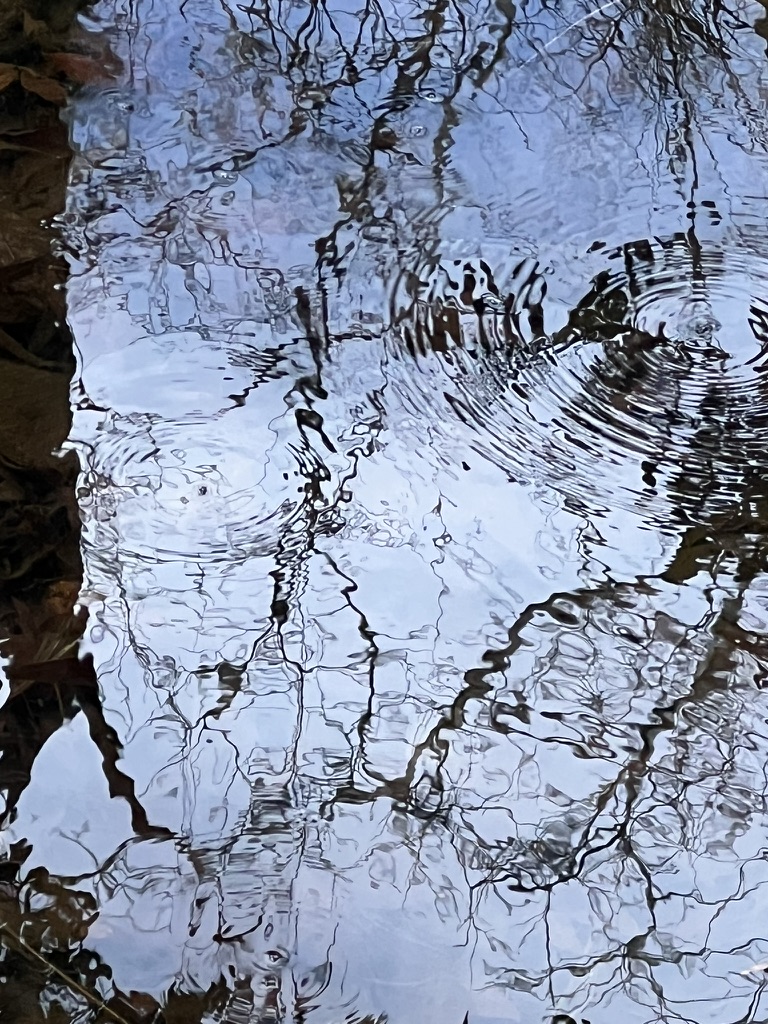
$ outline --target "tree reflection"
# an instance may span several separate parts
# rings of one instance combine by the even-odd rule
[[[762,953],[750,914],[764,882],[764,601],[762,405],[765,303],[733,282],[760,280],[765,253],[751,212],[726,213],[735,191],[704,194],[722,178],[721,113],[753,109],[761,76],[733,70],[747,45],[741,12],[716,4],[521,5],[436,3],[406,8],[372,3],[352,12],[317,4],[239,5],[188,0],[176,10],[145,1],[96,9],[126,68],[115,88],[86,90],[71,109],[74,165],[65,233],[74,268],[69,310],[79,354],[72,442],[79,452],[87,635],[55,699],[4,708],[2,773],[14,843],[3,886],[10,977],[37,956],[29,1019],[212,1021],[490,1021],[509,1019],[653,1020],[760,1019],[762,990],[728,972]],[[46,680],[38,656],[15,653],[11,673],[33,702]],[[661,541],[663,558],[630,551],[636,520]],[[658,154],[638,175],[642,211],[629,191],[651,135]],[[669,225],[654,234],[647,209],[656,196]],[[735,189],[753,151],[738,137]],[[572,233],[579,256],[556,247]]]

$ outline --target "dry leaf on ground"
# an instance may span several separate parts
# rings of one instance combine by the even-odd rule
[[[64,105],[68,95],[66,87],[60,82],[22,67],[19,71],[19,79],[23,88],[29,92],[33,93],[50,102],[60,105]]]
[[[19,69],[14,65],[10,64],[0,63],[0,92],[6,89],[11,84],[17,80],[19,76]]]
[[[47,67],[66,76],[70,80],[78,84],[88,84],[114,77],[104,62],[87,55],[65,52],[45,53],[45,58]]]

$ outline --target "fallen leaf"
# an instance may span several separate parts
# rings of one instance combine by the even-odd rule
[[[19,72],[19,79],[22,86],[25,90],[57,105],[64,105],[68,96],[66,87],[58,81],[36,73],[23,67]]]
[[[19,76],[19,69],[14,65],[10,64],[0,63],[0,92],[6,89],[11,84],[17,80]]]
[[[35,40],[39,40],[43,39],[49,34],[50,30],[48,24],[42,20],[33,18],[27,11],[24,11],[23,18],[23,30],[25,35],[29,38]]]
[[[68,616],[73,615],[73,610],[77,601],[80,589],[78,580],[61,579],[51,583],[46,594],[44,602],[47,610],[50,614],[60,616]]]
[[[45,54],[46,64],[49,68],[64,75],[73,82],[80,84],[88,84],[105,80],[113,76],[103,62],[82,54],[63,52]]]

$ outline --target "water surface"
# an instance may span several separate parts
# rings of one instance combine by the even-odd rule
[[[739,973],[768,959],[766,798],[768,618],[765,536],[768,523],[768,138],[764,129],[768,75],[759,4],[628,0],[593,7],[582,2],[228,3],[223,0],[102,0],[81,17],[73,45],[110,51],[115,76],[80,87],[65,110],[74,156],[59,230],[71,270],[66,299],[76,358],[68,447],[78,453],[85,632],[78,649],[98,688],[38,743],[29,779],[7,810],[17,946],[47,963],[23,1020],[266,1022],[449,1024],[763,1021],[768,1014],[763,972]]]

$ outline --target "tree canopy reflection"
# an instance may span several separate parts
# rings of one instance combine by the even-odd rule
[[[24,737],[0,764],[10,849],[2,880],[7,1003],[33,1020],[468,1022],[511,1020],[760,1020],[764,988],[739,970],[766,957],[758,910],[765,872],[764,356],[766,315],[761,106],[766,71],[750,8],[717,4],[367,4],[363,7],[103,0],[90,11],[79,39],[106,38],[123,68],[113,83],[84,85],[68,109],[74,157],[61,236],[70,260],[68,310],[78,364],[72,394],[83,566],[80,655],[53,696],[43,659],[15,660],[9,672],[39,706],[10,700],[3,710],[5,734]]]

